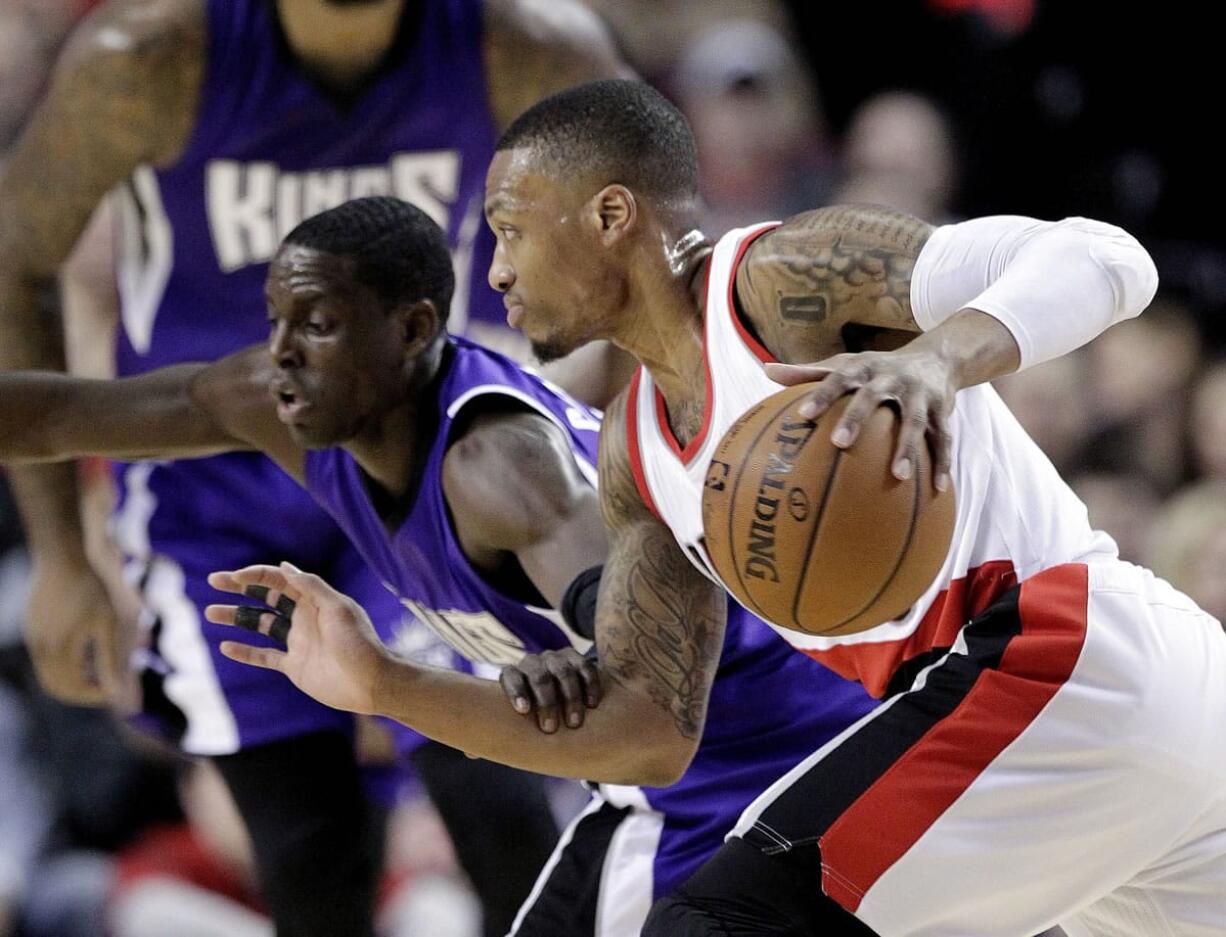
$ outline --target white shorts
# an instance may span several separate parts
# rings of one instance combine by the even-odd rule
[[[1226,936],[1226,636],[1217,622],[1149,571],[1121,562],[1058,566],[1026,581],[965,627],[952,651],[922,671],[913,684],[784,776],[747,809],[734,833],[769,854],[792,853],[789,862],[812,850],[825,892],[883,937],[1029,937],[1059,923],[1071,937],[1216,937]]]

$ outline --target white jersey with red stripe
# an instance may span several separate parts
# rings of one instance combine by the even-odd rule
[[[953,476],[957,509],[952,546],[935,581],[904,616],[853,635],[821,637],[775,628],[790,644],[847,677],[861,681],[873,695],[884,696],[895,674],[905,662],[926,660],[932,651],[952,647],[960,629],[1005,590],[1043,570],[1066,563],[1115,559],[1118,551],[1110,537],[1089,527],[1086,509],[989,385],[980,385],[959,392],[951,419]],[[769,223],[731,231],[718,242],[710,262],[706,291],[704,343],[708,389],[701,431],[682,449],[669,427],[664,400],[646,370],[641,367],[630,385],[627,410],[629,451],[635,479],[643,501],[670,529],[692,562],[708,577],[719,582],[704,549],[701,505],[703,486],[711,456],[726,431],[743,413],[782,388],[766,376],[762,364],[774,359],[739,319],[733,297],[737,266],[752,241],[777,225]]]

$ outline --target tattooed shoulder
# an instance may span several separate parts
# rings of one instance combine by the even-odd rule
[[[872,206],[838,206],[802,213],[753,243],[737,273],[736,292],[743,311],[771,350],[783,360],[813,360],[839,350],[841,329],[850,324],[917,332],[910,305],[910,278],[917,256],[933,229],[928,223],[906,214]]]

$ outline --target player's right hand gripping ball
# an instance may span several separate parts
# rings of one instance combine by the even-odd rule
[[[955,519],[954,490],[934,490],[930,454],[924,446],[910,479],[900,482],[890,471],[899,424],[895,409],[880,406],[865,422],[854,445],[845,451],[834,447],[829,438],[850,398],[839,400],[815,421],[799,417],[797,408],[814,384],[792,386],[764,400],[734,423],[718,446],[709,467],[702,505],[707,554],[727,587],[746,608],[779,626],[817,636],[860,632],[903,615],[934,582],[949,550]]]

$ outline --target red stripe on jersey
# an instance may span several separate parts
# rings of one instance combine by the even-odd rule
[[[706,378],[706,391],[702,424],[699,430],[686,446],[682,447],[674,434],[668,417],[666,403],[658,387],[655,388],[655,404],[656,418],[662,438],[673,452],[687,467],[706,441],[712,417],[715,388],[713,383],[708,350],[708,327],[704,325],[703,340],[703,353]],[[750,351],[764,363],[776,362],[776,358],[756,340],[743,324],[737,311],[735,293],[736,272],[748,248],[761,236],[779,225],[771,225],[751,234],[742,241],[731,265],[728,286],[728,305],[731,317],[736,330]],[[709,298],[711,266],[708,261],[703,296]],[[702,313],[706,316],[706,302]]]
[[[658,387],[654,387],[655,399],[656,419],[661,436],[673,452],[687,467],[705,442],[710,426],[713,409],[714,390],[708,354],[706,329],[704,324],[703,337],[703,356],[706,385],[703,418],[700,429],[685,447],[681,446],[675,436],[668,417],[666,403]],[[704,297],[709,290],[711,266],[709,261],[705,273]]]
[[[906,639],[838,645],[826,650],[801,650],[806,654],[847,679],[860,682],[872,696],[882,698],[894,675],[904,663],[933,649],[950,647],[965,624],[986,609],[1000,595],[1017,584],[1015,569],[1009,560],[987,562],[968,571],[964,577],[953,580],[947,588],[938,594],[914,631]]]
[[[1022,584],[1019,600],[1020,634],[1008,643],[998,668],[983,670],[962,702],[907,751],[832,824],[820,841],[824,891],[852,913],[875,882],[918,841],[994,760],[1034,721],[1072,674],[1085,642],[1088,601],[1088,568],[1082,564],[1071,564],[1047,570]]]
[[[728,306],[734,327],[749,350],[763,363],[773,363],[779,360],[756,339],[744,324],[738,310],[735,291],[736,273],[747,250],[759,237],[774,230],[779,225],[771,225],[760,230],[745,239],[739,247],[731,267],[728,285]]]
[[[638,422],[638,404],[642,371],[641,364],[636,370],[630,382],[626,406],[627,416],[627,445],[631,471],[636,487],[645,506],[664,524],[663,519],[656,507],[650,491],[642,464]]]

